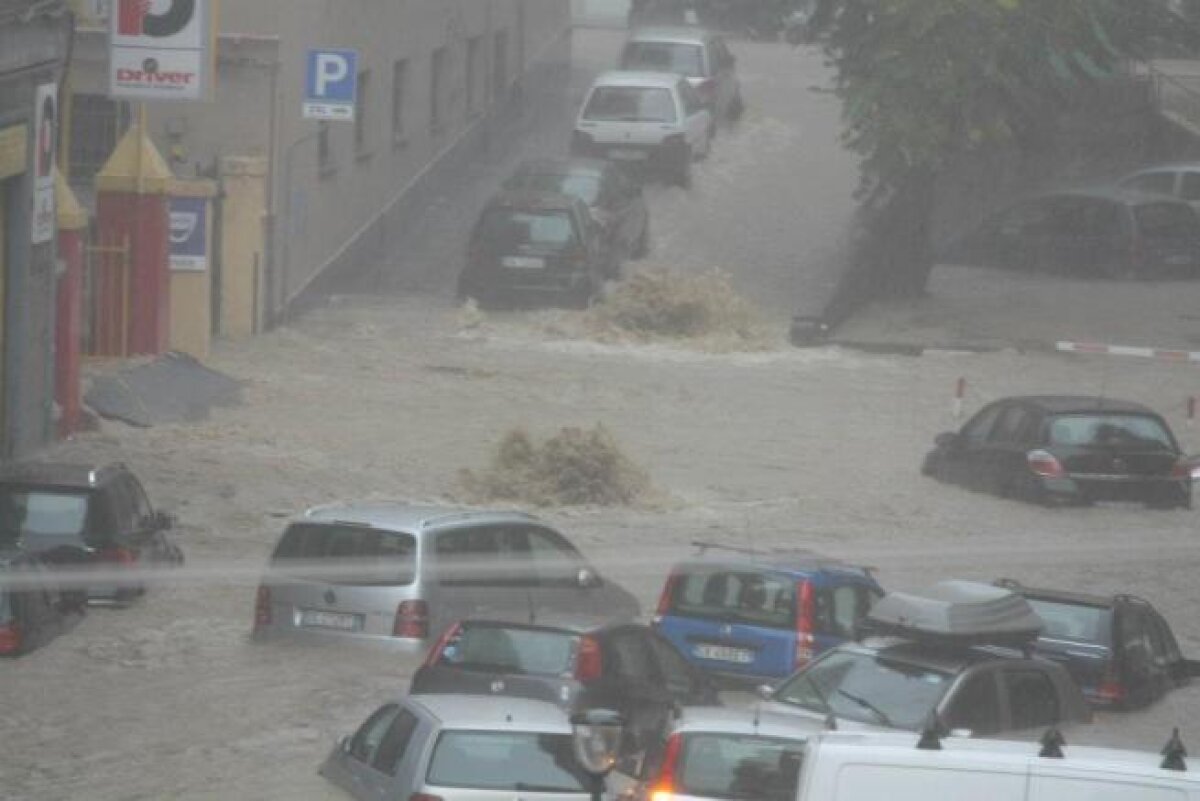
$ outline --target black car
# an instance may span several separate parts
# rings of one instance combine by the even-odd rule
[[[474,298],[481,306],[520,296],[554,296],[566,299],[570,305],[585,307],[598,295],[606,278],[618,275],[620,271],[620,256],[603,229],[581,200],[554,192],[506,191],[493,198],[486,206],[471,233],[467,264],[459,278],[458,295],[460,299]]]
[[[1010,579],[999,579],[995,584],[1023,596],[1043,622],[1043,630],[1034,643],[1036,654],[1065,665],[1091,705],[1117,708],[1134,708],[1150,704],[1175,687],[1188,683],[1198,667],[1196,662],[1184,658],[1171,629],[1164,618],[1148,601],[1128,594],[1098,595],[1028,587]]]
[[[38,648],[71,628],[83,615],[87,603],[86,593],[69,589],[61,589],[59,581],[53,577],[52,567],[38,557],[19,551],[0,552],[0,656],[17,656]]]
[[[1086,503],[1104,500],[1129,500],[1161,508],[1190,507],[1196,459],[1185,457],[1164,418],[1141,404],[1100,397],[1060,396],[1009,397],[989,404],[972,417],[959,432],[939,433],[921,468],[925,475],[975,489],[1040,503],[1063,501]]]
[[[530,624],[485,620],[466,620],[452,626],[430,652],[411,682],[410,693],[457,693],[517,696],[552,702],[569,709],[602,708],[618,710],[627,720],[624,756],[637,760],[662,743],[674,708],[689,705],[718,705],[716,690],[707,677],[683,658],[670,642],[645,625],[584,617],[558,616]]]
[[[0,469],[0,545],[38,555],[51,564],[77,567],[100,566],[120,571],[146,565],[173,566],[183,562],[182,552],[165,534],[174,525],[172,516],[154,510],[136,476],[124,464],[88,465],[29,462],[13,464]],[[130,580],[114,582],[107,579],[88,585],[89,600],[122,603],[144,592],[144,584],[131,574]]]
[[[598,159],[573,158],[526,160],[504,184],[506,190],[527,190],[556,192],[583,200],[593,217],[606,230],[621,256],[636,259],[643,258],[649,251],[649,216],[641,185],[616,164]]]
[[[1021,270],[1072,274],[1080,276],[1121,278],[1200,277],[1200,220],[1186,201],[1118,188],[1103,187],[1046,193],[1028,198],[986,219],[980,227],[947,250],[942,261]]]

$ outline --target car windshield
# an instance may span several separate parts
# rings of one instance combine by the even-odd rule
[[[425,781],[431,787],[529,792],[583,793],[590,785],[589,778],[575,759],[572,735],[498,731],[446,731],[439,736],[434,748]]]
[[[274,566],[295,572],[312,573],[332,583],[399,586],[410,584],[414,581],[416,539],[410,534],[385,531],[363,526],[297,523],[288,528],[275,549],[272,559]]]
[[[0,491],[0,546],[11,546],[22,541],[33,542],[45,537],[67,537],[83,535],[87,521],[89,496],[85,493],[30,490],[3,487]]]
[[[703,54],[703,46],[699,44],[662,42],[631,42],[625,47],[622,59],[622,68],[629,70],[643,70],[675,73],[690,77],[704,77]]]
[[[525,172],[517,175],[507,184],[510,189],[525,189],[554,192],[576,198],[589,205],[594,205],[599,196],[601,185],[600,176],[594,173],[572,172],[539,173]]]
[[[502,253],[515,253],[525,250],[560,249],[570,245],[576,240],[570,215],[564,211],[533,212],[504,209],[492,209],[485,214],[481,224],[481,238]]]
[[[665,88],[651,88],[616,86],[599,86],[592,92],[583,113],[583,119],[590,121],[615,121],[653,123],[673,123],[677,118],[675,105],[671,91]]]
[[[1111,642],[1112,628],[1112,610],[1108,608],[1036,598],[1026,598],[1044,624],[1040,637],[1109,646]]]
[[[487,625],[466,625],[446,643],[439,660],[440,664],[464,669],[523,674],[561,676],[570,672],[579,637],[567,632]]]
[[[671,614],[730,623],[738,623],[784,629],[792,628],[795,615],[795,581],[769,573],[729,570],[689,572],[675,583],[669,606]]]
[[[886,658],[879,655],[847,650],[835,650],[791,678],[777,690],[775,700],[823,713],[831,712],[836,716],[887,727],[916,730],[923,724],[949,688],[952,676],[946,672]]]
[[[1141,448],[1176,450],[1174,439],[1159,420],[1150,416],[1126,414],[1073,414],[1054,417],[1049,425],[1049,444],[1063,446]]]
[[[723,733],[697,733],[685,735],[677,776],[676,792],[684,795],[715,799],[735,799],[749,801],[792,801],[796,794],[799,771],[803,760],[804,740]]]

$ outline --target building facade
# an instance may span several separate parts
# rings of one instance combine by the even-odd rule
[[[71,42],[71,21],[66,1],[0,0],[0,458],[23,457],[54,437],[54,330],[58,264],[56,246],[57,227],[54,211],[54,155],[57,144],[57,101]]]
[[[248,333],[268,324],[329,276],[351,271],[397,247],[405,209],[442,162],[457,157],[532,71],[562,73],[564,90],[569,58],[570,4],[561,0],[226,0],[220,5],[216,87],[209,102],[146,104],[151,137],[179,175],[217,178],[224,185],[213,283],[220,333]],[[102,19],[84,20],[79,27],[71,77],[71,179],[87,198],[86,185],[136,110],[106,97],[106,36]],[[354,121],[319,122],[301,117],[308,51],[319,48],[348,48],[358,51],[358,95]]]

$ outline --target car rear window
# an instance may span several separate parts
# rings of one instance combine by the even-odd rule
[[[297,523],[289,527],[278,544],[272,558],[273,565],[284,567],[310,569],[332,583],[399,586],[414,582],[416,541],[412,534],[384,531],[365,526]]]
[[[493,209],[486,214],[482,223],[482,235],[491,245],[505,252],[514,252],[529,248],[563,247],[572,243],[576,237],[570,216],[566,211],[529,212],[504,209]]]
[[[631,42],[625,46],[622,58],[622,69],[631,70],[644,70],[675,73],[697,78],[705,76],[703,60],[703,46],[699,44],[660,42]]]
[[[41,537],[54,536],[77,536],[84,532],[87,519],[89,495],[85,493],[59,492],[6,488],[0,491],[0,543],[11,546],[22,540],[36,540]]]
[[[579,637],[568,632],[485,625],[466,625],[448,641],[440,656],[439,664],[470,670],[480,670],[520,674],[559,676],[571,672]]]
[[[682,794],[717,799],[762,799],[766,801],[781,801],[794,799],[803,756],[804,742],[800,740],[720,733],[688,734],[684,740],[676,791]]]
[[[775,699],[819,712],[833,712],[836,716],[887,727],[915,730],[919,728],[949,688],[952,676],[946,672],[873,654],[846,650],[834,650],[791,678],[777,692]]]
[[[1184,203],[1164,203],[1145,203],[1136,207],[1134,213],[1140,231],[1143,237],[1150,239],[1159,238],[1190,238],[1200,237],[1200,223],[1191,207]]]
[[[581,173],[523,173],[506,182],[506,187],[510,189],[523,189],[554,192],[576,198],[590,205],[594,205],[599,196],[601,183],[600,175]]]
[[[1162,422],[1152,416],[1129,414],[1076,414],[1057,416],[1049,424],[1049,440],[1051,444],[1088,447],[1145,447],[1175,449],[1174,440]]]
[[[436,742],[426,777],[426,784],[436,787],[531,792],[584,793],[589,786],[589,779],[575,760],[571,735],[522,732],[464,731],[450,730],[442,733]]]
[[[610,86],[600,86],[593,91],[585,108],[583,116],[585,120],[600,121],[656,122],[667,123],[675,122],[677,118],[675,104],[670,90],[665,88],[653,88]]]
[[[795,582],[780,576],[751,571],[718,570],[693,572],[683,575],[676,585],[671,601],[671,613],[676,615],[775,628],[793,629],[795,614]]]
[[[1111,642],[1112,612],[1110,608],[1091,606],[1032,598],[1026,599],[1044,624],[1042,636],[1054,639],[1096,644],[1108,646]]]

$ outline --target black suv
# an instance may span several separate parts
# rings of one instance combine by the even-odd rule
[[[182,564],[183,554],[165,535],[175,522],[171,516],[153,509],[140,482],[126,466],[117,462],[101,466],[46,463],[19,463],[0,468],[0,548],[17,549],[40,556],[49,563],[74,567],[103,566],[120,569],[133,568],[149,563],[164,566]],[[142,583],[132,577],[130,581],[88,583],[88,600],[123,603],[145,591]]]
[[[1028,587],[1010,579],[998,579],[996,585],[1024,597],[1043,622],[1043,630],[1033,644],[1038,656],[1064,664],[1090,704],[1103,707],[1134,708],[1153,703],[1172,688],[1188,683],[1200,667],[1197,662],[1185,658],[1170,627],[1162,616],[1148,601],[1129,594],[1098,595]]]
[[[519,296],[555,296],[566,299],[571,305],[585,307],[599,294],[605,279],[620,274],[619,255],[606,231],[593,218],[586,205],[579,199],[552,192],[530,191],[506,191],[498,195],[487,204],[471,234],[467,264],[459,278],[458,293],[460,299],[473,298],[483,306]]]

